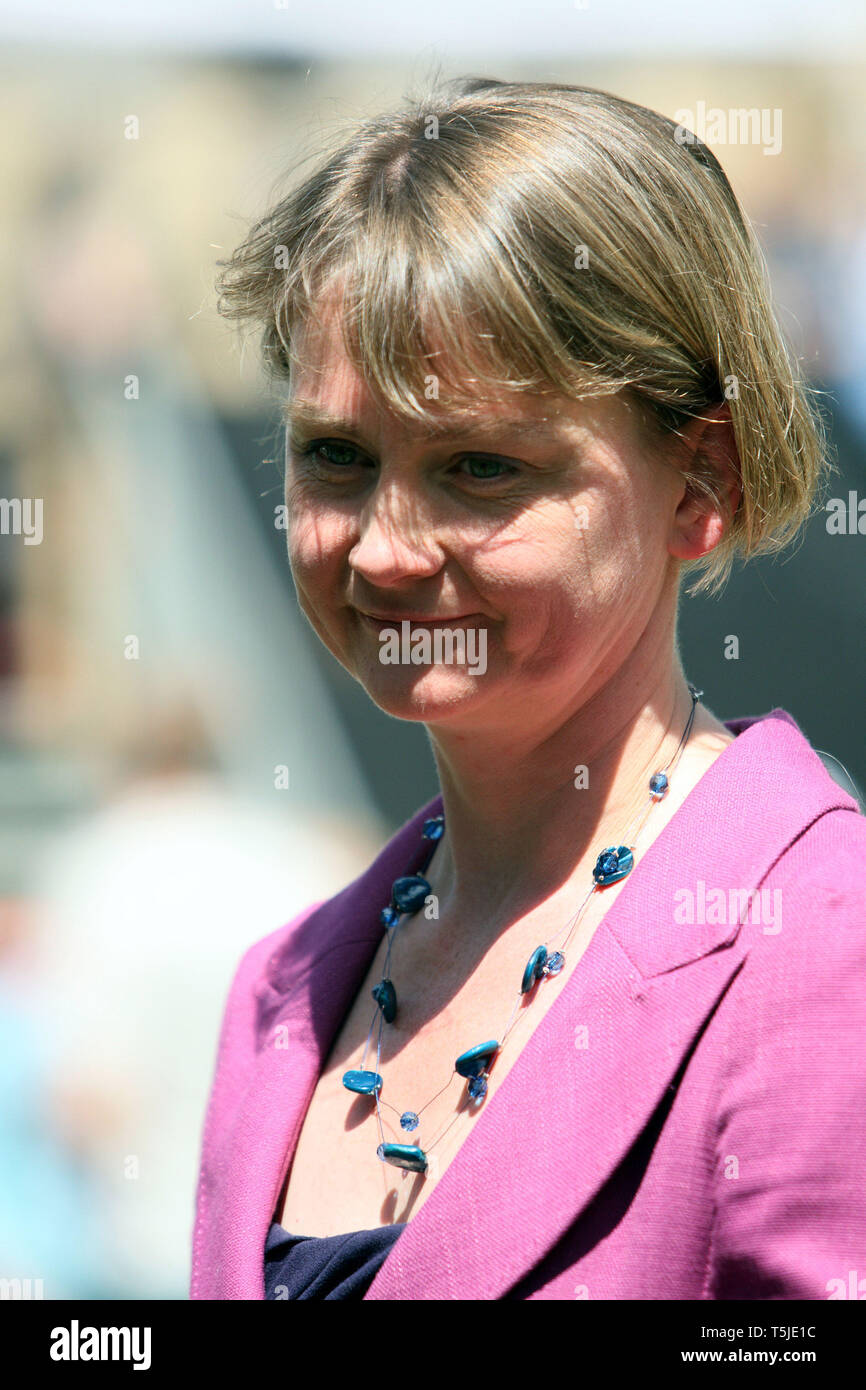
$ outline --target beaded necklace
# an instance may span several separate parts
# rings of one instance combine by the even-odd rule
[[[515,1022],[516,1013],[524,996],[533,992],[540,979],[557,976],[566,964],[565,950],[590,898],[597,890],[624,879],[634,867],[635,842],[652,807],[666,795],[671,775],[692,729],[697,703],[703,693],[687,682],[693,704],[682,736],[671,761],[648,780],[649,802],[632,821],[623,837],[624,843],[601,850],[593,870],[593,884],[574,915],[556,935],[537,947],[526,962],[513,1011],[499,1040],[491,1040],[472,1046],[455,1059],[451,1075],[445,1085],[417,1110],[398,1111],[380,1098],[383,1080],[379,1071],[383,1028],[395,1020],[397,1012],[397,993],[388,972],[396,929],[403,918],[415,915],[424,905],[432,889],[424,874],[446,827],[442,814],[423,821],[422,837],[431,843],[417,873],[395,879],[389,903],[379,915],[389,934],[381,981],[371,990],[376,1006],[359,1068],[345,1072],[341,1083],[353,1093],[374,1095],[380,1140],[376,1155],[383,1161],[406,1170],[427,1173],[427,1155],[443,1136],[445,1129],[428,1147],[386,1142],[381,1111],[382,1104],[395,1111],[405,1132],[417,1130],[422,1112],[452,1084],[455,1074],[466,1080],[468,1098],[478,1106],[487,1092],[490,1069]],[[378,1022],[375,1071],[364,1068],[373,1032]],[[564,933],[568,933],[559,950],[547,951]]]

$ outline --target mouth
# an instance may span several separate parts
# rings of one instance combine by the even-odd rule
[[[393,627],[399,628],[402,621],[408,621],[414,627],[437,627],[474,625],[483,619],[483,615],[476,613],[439,617],[419,616],[400,614],[383,617],[360,610],[355,610],[366,622],[378,630]]]

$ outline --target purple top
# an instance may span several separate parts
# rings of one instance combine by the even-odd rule
[[[265,1298],[269,1300],[286,1299],[362,1300],[371,1283],[405,1224],[401,1223],[328,1237],[309,1237],[289,1234],[277,1221],[272,1221],[265,1244]]]

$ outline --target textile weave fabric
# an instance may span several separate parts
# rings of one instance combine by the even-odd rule
[[[725,721],[734,737],[635,865],[570,978],[532,1035],[430,1196],[401,1233],[364,1296],[365,1300],[626,1299],[656,1300],[825,1299],[866,1293],[866,818],[830,775],[793,717],[778,707],[766,715]],[[439,796],[415,813],[357,880],[253,945],[241,959],[228,996],[203,1134],[192,1248],[192,1299],[264,1299],[264,1242],[316,1081],[385,930],[377,918],[394,878],[421,864],[421,821],[443,810]],[[289,1046],[273,1045],[278,1025]]]

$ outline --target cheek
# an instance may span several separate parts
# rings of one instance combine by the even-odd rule
[[[651,497],[644,496],[623,477],[616,484],[578,498],[574,502],[575,542],[573,549],[576,567],[581,568],[602,598],[605,594],[629,592],[652,580],[653,567],[657,562],[663,564],[665,552],[661,527],[661,513]]]
[[[483,587],[499,591],[504,603],[508,597],[530,609],[580,606],[580,599],[607,582],[608,574],[626,562],[620,531],[613,520],[607,502],[584,491],[579,497],[544,501],[523,513],[506,527],[498,529],[481,545],[475,545],[467,559]]]
[[[323,583],[337,570],[351,543],[351,527],[344,516],[307,505],[295,498],[289,503],[287,544],[290,566],[296,582],[308,587],[314,587]]]
[[[533,509],[475,553],[474,569],[481,588],[496,598],[509,619],[505,635],[506,645],[519,652],[542,644],[550,652],[559,654],[576,643],[589,648],[605,641],[605,635],[644,613],[654,591],[653,553],[665,550],[654,530],[654,518],[647,516],[642,525],[640,501],[625,488],[612,491],[586,489],[570,498]]]
[[[551,659],[579,635],[592,589],[588,551],[596,543],[576,528],[574,513],[566,500],[540,502],[465,551],[460,558],[477,591],[484,596],[502,622],[497,634],[504,651],[525,661],[536,662],[544,651]]]
[[[317,508],[293,505],[289,512],[287,535],[288,558],[298,605],[323,644],[341,664],[346,665],[346,649],[345,615],[341,602],[341,580],[344,573],[344,558],[350,539],[345,521]]]

